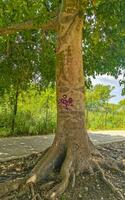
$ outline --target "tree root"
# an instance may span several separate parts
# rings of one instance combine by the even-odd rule
[[[35,194],[33,183],[29,183],[29,187],[31,191],[32,200],[36,200],[37,196],[37,194]]]
[[[59,196],[65,192],[68,186],[71,175],[73,177],[73,181],[72,186],[73,188],[75,185],[75,172],[74,174],[75,169],[73,169],[73,159],[72,154],[69,149],[69,152],[68,152],[64,162],[62,166],[60,174],[61,174],[62,180],[62,181],[49,191],[48,195],[47,196],[48,199],[55,199]],[[94,169],[96,169],[99,173],[102,180],[111,190],[114,194],[118,200],[124,200],[124,197],[120,191],[114,185],[111,181],[107,179],[104,173],[104,171],[102,167],[101,169],[100,160],[100,159],[96,161],[95,159],[92,159],[90,165],[88,169],[89,174],[94,175]],[[113,165],[109,166],[109,164],[108,162],[107,167],[109,167],[112,169],[115,169],[115,171],[119,172],[123,174],[124,174],[124,172],[118,168],[117,164],[114,164],[114,159],[113,161]],[[104,157],[101,161],[102,161],[102,165],[104,168]],[[94,164],[94,165],[92,164],[93,162]],[[114,168],[112,167],[115,166]],[[106,166],[106,163],[105,164]]]
[[[48,150],[44,155],[38,162],[31,172],[28,179],[27,180],[26,184],[33,183],[37,183],[38,181],[46,179],[51,172],[58,166],[59,168],[60,163],[62,164],[64,156],[65,156],[65,151],[61,145],[56,145],[53,149],[53,146],[50,148]]]
[[[118,164],[119,168],[125,171],[125,159],[123,159],[123,160],[118,162]]]
[[[65,160],[62,166],[60,174],[62,179],[61,183],[57,184],[53,189],[51,189],[47,195],[47,198],[54,199],[56,199],[56,197],[62,194],[63,193],[64,193],[68,186],[70,177],[72,173],[72,170],[73,158],[71,150],[69,149],[66,156]]]
[[[50,188],[55,182],[56,181],[52,181],[48,182],[44,184],[41,185],[40,188],[42,190],[45,188]]]
[[[19,187],[24,186],[22,185],[26,183],[25,182],[26,178],[17,178],[19,179],[15,179],[10,181],[6,181],[2,183],[0,183],[0,197],[4,196],[6,194],[18,189]]]
[[[108,169],[112,170],[119,173],[123,176],[125,176],[125,171],[121,170],[121,167],[123,169],[122,161],[121,163],[119,160],[119,162],[108,156],[106,157],[107,158],[103,157],[103,162],[101,161],[100,165],[105,168]]]
[[[43,188],[51,188],[47,194],[45,198],[54,200],[59,196],[65,192],[69,184],[69,181],[72,180],[72,187],[76,186],[75,185],[76,177],[77,174],[81,173],[81,171],[78,171],[77,167],[75,167],[80,165],[77,165],[76,154],[74,157],[74,153],[72,148],[70,147],[67,148],[67,151],[63,151],[61,147],[59,151],[58,148],[53,149],[50,148],[43,156],[43,157],[38,163],[32,171],[30,175],[30,177],[20,178],[22,179],[17,179],[3,183],[0,183],[0,197],[2,197],[6,194],[18,189],[20,187],[28,187],[30,190],[32,200],[42,200],[42,198],[39,193],[40,192],[35,191],[35,185],[41,178],[45,181],[48,177],[49,173],[50,173],[57,168],[56,167],[61,165],[60,172],[60,176],[61,180],[59,184],[58,182],[54,187],[50,187],[56,183],[54,181],[50,181],[49,183],[42,184],[39,190],[43,190]],[[106,176],[103,169],[106,168],[114,170],[120,173],[125,176],[125,172],[120,169],[118,163],[113,159],[107,156],[105,157],[99,154],[95,151],[97,153],[94,157],[93,151],[89,158],[85,157],[85,161],[83,165],[83,169],[82,173],[86,171],[86,170],[90,173],[88,174],[94,175],[96,169],[96,171],[98,171],[102,180],[111,190],[114,194],[118,200],[120,200],[124,199],[124,197],[120,191],[111,182]],[[17,200],[15,196],[14,195],[13,199]],[[6,197],[5,200],[7,200]],[[82,161],[84,160],[83,158]]]
[[[120,191],[115,187],[113,183],[109,182],[111,181],[107,179],[105,175],[103,170],[98,163],[94,161],[94,163],[96,166],[100,174],[100,176],[103,182],[108,186],[118,199],[118,200],[122,200],[123,199],[124,200],[124,197]]]

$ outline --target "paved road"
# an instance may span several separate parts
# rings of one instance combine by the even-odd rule
[[[55,135],[50,135],[48,136],[39,136],[21,137],[4,138],[0,138],[0,161],[4,161],[20,157],[30,155],[30,154],[40,152],[44,150],[49,146],[50,146],[53,140],[54,136]],[[97,131],[99,132],[95,132],[89,133],[89,134],[92,140],[95,144],[109,143],[110,142],[121,141],[125,140],[125,131]]]

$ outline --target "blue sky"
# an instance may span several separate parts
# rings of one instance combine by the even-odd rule
[[[122,88],[119,83],[120,76],[119,79],[116,80],[115,78],[111,76],[104,75],[102,76],[96,76],[96,79],[91,78],[93,85],[100,84],[115,86],[115,88],[112,93],[112,94],[116,96],[114,97],[110,100],[111,103],[115,103],[115,104],[119,102],[120,100],[125,98],[125,96],[121,96]]]

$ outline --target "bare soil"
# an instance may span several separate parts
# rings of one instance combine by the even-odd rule
[[[62,200],[113,200],[117,200],[117,197],[115,195],[101,179],[99,174],[97,170],[94,175],[90,175],[86,173],[80,175],[76,180],[75,187],[72,187],[72,180],[66,191],[59,199]],[[42,155],[42,153],[38,153],[40,154],[33,154],[27,157],[13,160],[5,162],[1,162],[0,165],[0,182],[5,182],[3,181],[11,180],[16,178],[25,177],[31,170],[35,165]],[[103,155],[108,155],[115,159],[116,160],[125,160],[125,141],[121,142],[116,142],[108,144],[104,144],[97,147]],[[121,173],[117,171],[113,171],[106,169],[105,170],[105,174],[108,179],[119,189],[125,198],[125,178]],[[41,198],[37,198],[37,199],[46,200],[45,196],[46,196],[47,192],[56,184],[60,181],[60,177],[58,177],[58,173],[56,171],[55,174],[51,174],[47,181],[52,181],[54,180],[56,176],[56,180],[51,184],[49,186],[45,184],[41,183],[37,184],[34,188],[36,193],[40,194]],[[7,194],[0,199],[1,200],[32,200],[30,188],[28,187],[24,189],[25,190],[19,189],[11,193]]]

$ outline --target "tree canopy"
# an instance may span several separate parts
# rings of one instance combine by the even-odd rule
[[[24,77],[24,73],[27,80],[32,80],[38,78],[44,86],[55,81],[55,65],[56,37],[54,32],[52,31],[47,32],[40,29],[40,24],[46,23],[50,20],[54,19],[59,11],[59,6],[62,1],[30,0],[15,0],[11,1],[1,0],[0,5],[0,26],[2,29],[0,29],[0,60],[1,58],[0,67],[0,73],[2,74],[0,82],[2,81],[1,85],[7,85],[8,81],[10,86],[10,74],[16,76],[19,74],[21,69]],[[124,22],[125,4],[123,0],[118,1],[116,0],[108,0],[108,4],[106,0],[98,0],[95,2],[91,1],[85,1],[81,0],[81,15],[84,8],[83,21],[84,19],[83,42],[83,56],[86,80],[89,82],[89,77],[101,74],[106,74],[114,76],[116,79],[121,74],[125,68],[125,26]],[[21,27],[18,32],[12,35],[3,34],[3,26],[7,32],[6,27],[10,26],[12,28],[16,24],[18,29],[19,23],[22,23]],[[24,26],[34,26],[34,30],[25,30]],[[122,79],[120,83],[124,84],[124,79]],[[4,80],[6,84],[2,84]],[[25,74],[23,71],[25,68]]]

